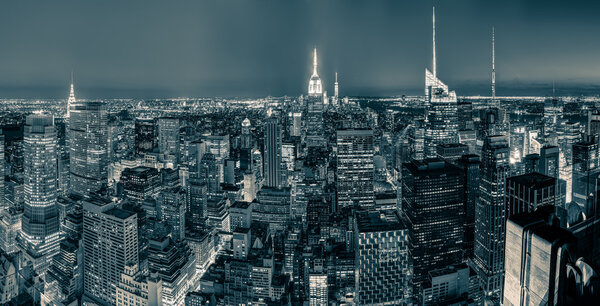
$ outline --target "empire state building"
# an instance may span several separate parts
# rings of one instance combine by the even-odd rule
[[[313,73],[310,79],[308,89],[308,95],[311,96],[321,96],[323,92],[321,79],[320,78],[317,71],[318,64],[317,61],[317,51],[315,47],[313,57]]]

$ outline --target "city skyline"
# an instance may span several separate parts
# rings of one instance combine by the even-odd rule
[[[506,6],[465,1],[419,3],[366,2],[306,1],[272,2],[260,0],[229,6],[232,1],[131,5],[84,4],[69,2],[69,21],[54,13],[63,3],[30,15],[23,13],[23,24],[42,15],[31,27],[50,16],[58,19],[24,40],[35,40],[40,48],[21,52],[14,58],[31,59],[25,66],[6,65],[0,72],[0,304],[52,306],[95,305],[135,306],[302,305],[592,305],[600,296],[600,95],[583,85],[572,84],[574,92],[557,91],[550,61],[562,70],[559,76],[586,75],[595,83],[595,61],[581,55],[585,45],[574,44],[567,50],[544,45],[546,29],[530,41],[527,32],[559,14],[573,17],[583,2],[566,6],[556,2],[505,2]],[[45,78],[50,84],[61,70],[49,66],[64,66],[48,48],[73,51],[70,61],[85,61],[96,69],[73,68],[57,99],[3,99],[3,73],[41,71],[39,75],[25,77],[36,95],[48,88],[35,83]],[[523,97],[507,90],[511,73],[541,80],[553,77],[547,94]],[[190,59],[189,30],[198,24],[209,24],[209,44],[195,46],[199,58]],[[168,88],[179,93],[193,88],[204,93],[195,97],[147,98]],[[79,47],[54,41],[54,31],[62,26]],[[418,79],[419,92],[390,96],[396,85],[408,86]],[[552,25],[578,26],[590,13],[581,12],[575,20],[561,20]],[[476,95],[460,84],[471,77],[483,87]],[[260,96],[229,97],[245,87]],[[524,81],[515,83],[532,93],[541,88]],[[13,51],[11,42],[0,50],[0,61]],[[541,49],[521,49],[518,40],[525,40]],[[38,67],[35,54],[43,54],[48,62]],[[133,98],[110,99],[114,94],[137,94]],[[512,17],[519,34],[509,36]],[[406,8],[406,19],[390,21]],[[582,39],[584,32],[571,32],[570,39]],[[533,53],[535,57],[521,63],[520,55]],[[366,92],[373,90],[373,96],[355,96],[353,92]],[[207,11],[179,10],[197,5]],[[483,47],[475,33],[483,34],[487,47]],[[106,89],[110,83],[118,84],[122,91]],[[264,96],[265,88],[282,94]],[[398,47],[405,51],[383,56]],[[415,28],[394,29],[401,23]],[[224,97],[210,95],[224,90]],[[584,68],[574,63],[588,61]]]
[[[302,92],[306,74],[310,74],[310,50],[317,46],[320,57],[320,74],[325,89],[332,94],[335,74],[339,74],[340,91],[348,96],[415,95],[421,87],[422,66],[430,65],[429,52],[431,45],[426,18],[432,5],[438,6],[438,52],[440,76],[461,95],[490,95],[491,53],[491,28],[496,27],[496,49],[497,95],[551,95],[554,80],[559,95],[596,93],[600,77],[593,50],[599,49],[590,31],[600,26],[591,13],[597,4],[578,1],[567,6],[555,1],[505,1],[501,4],[479,4],[472,1],[437,2],[433,1],[398,3],[385,1],[373,3],[354,2],[344,5],[340,2],[293,1],[289,4],[234,2],[237,6],[207,2],[183,3],[167,7],[153,1],[142,7],[133,3],[115,7],[107,3],[89,7],[69,0],[50,5],[38,4],[46,10],[21,14],[28,7],[13,3],[5,10],[0,35],[6,42],[0,53],[0,98],[62,98],[72,70],[82,98],[137,98],[267,96],[297,95]]]

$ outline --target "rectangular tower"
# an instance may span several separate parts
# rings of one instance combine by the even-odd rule
[[[373,147],[373,131],[369,129],[346,129],[337,131],[337,162],[336,175],[338,208],[351,207],[356,204],[360,207],[367,208],[372,208],[374,205],[374,197],[373,182],[374,178]]]
[[[403,164],[402,207],[402,212],[407,222],[410,238],[410,248],[413,259],[414,274],[413,281],[416,287],[426,280],[430,271],[443,268],[449,265],[460,263],[463,255],[464,207],[464,181],[461,169],[441,159],[427,159],[422,161],[415,160],[410,163]]]
[[[480,169],[480,194],[476,209],[474,257],[475,268],[480,278],[485,298],[498,302],[502,296],[502,288],[504,280],[504,251],[506,215],[505,202],[505,182],[510,173],[508,140],[506,136],[498,135],[487,137],[483,145]]]
[[[116,208],[115,204],[106,199],[95,198],[83,201],[83,221],[84,267],[84,292],[86,297],[100,303],[114,305],[116,301],[116,290],[126,265],[139,265],[138,248],[138,223],[136,214],[122,209]]]
[[[282,175],[282,150],[281,133],[278,119],[274,117],[268,119],[265,125],[264,138],[264,164],[265,186],[277,188],[282,188]]]
[[[85,195],[91,192],[95,192],[106,186],[108,177],[107,169],[108,161],[107,115],[105,103],[100,102],[77,102],[71,105],[70,112],[69,137],[70,141],[70,166],[71,176],[70,180],[71,188],[71,192],[77,193]]]
[[[35,114],[27,117],[24,132],[24,158],[23,162],[24,170],[24,212],[22,217],[21,226],[20,244],[26,259],[31,261],[37,273],[43,274],[52,262],[52,257],[58,253],[59,247],[59,225],[57,205],[57,157],[56,150],[57,144],[56,133],[52,117],[44,114]]]

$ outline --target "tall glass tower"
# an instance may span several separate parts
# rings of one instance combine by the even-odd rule
[[[56,201],[57,197],[57,156],[56,151],[57,143],[55,127],[51,116],[42,114],[35,114],[27,117],[24,132],[24,211],[22,219],[22,227],[19,239],[26,259],[32,262],[37,273],[44,273],[59,250],[59,228],[58,213]]]
[[[69,129],[70,150],[71,192],[83,194],[100,190],[107,182],[107,165],[108,161],[107,150],[107,115],[105,103],[100,102],[77,102],[71,105]]]

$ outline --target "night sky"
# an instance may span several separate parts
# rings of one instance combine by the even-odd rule
[[[311,69],[311,49],[318,47],[320,65],[319,72],[327,91],[332,93],[334,73],[339,72],[340,90],[342,95],[380,95],[423,94],[424,69],[431,66],[431,6],[436,5],[438,76],[460,95],[490,94],[491,28],[496,27],[497,95],[550,94],[554,79],[559,93],[600,94],[600,1],[483,1],[479,0],[413,1],[277,1],[242,0],[238,1],[47,1],[3,1],[0,5],[0,98],[67,98],[71,70],[75,71],[76,95],[82,98],[210,96],[237,96],[298,95],[305,92]]]

